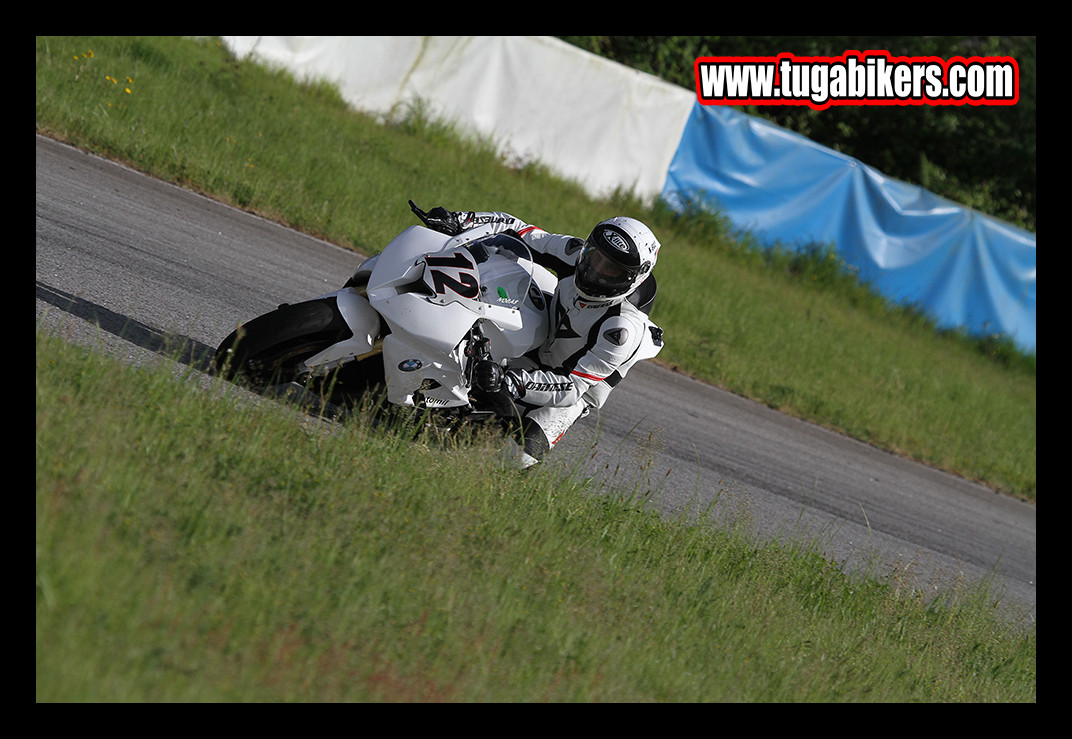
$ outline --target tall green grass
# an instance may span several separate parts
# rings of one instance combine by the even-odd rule
[[[653,317],[665,328],[667,343],[659,361],[719,386],[882,447],[1032,500],[1036,495],[1036,358],[1022,355],[1001,335],[978,340],[937,330],[915,310],[890,307],[856,282],[850,271],[822,247],[802,255],[755,249],[746,235],[733,234],[717,215],[672,213],[657,204],[648,208],[626,193],[598,203],[536,162],[520,163],[496,153],[495,142],[459,135],[448,122],[431,120],[414,100],[382,124],[349,109],[332,86],[314,81],[297,83],[286,74],[232,58],[216,39],[167,37],[36,37],[37,130],[359,251],[372,254],[412,220],[406,200],[458,209],[506,210],[553,231],[585,235],[594,222],[623,211],[650,221],[665,245],[659,265],[660,295]]]
[[[643,508],[644,481],[617,491],[546,467],[521,475],[504,465],[495,439],[477,438],[461,446],[389,432],[362,422],[323,427],[289,406],[257,401],[169,363],[137,368],[39,332],[36,347],[36,697],[39,702],[399,701],[504,702],[659,701],[1034,702],[1036,631],[996,614],[1000,597],[982,585],[953,590],[932,601],[907,585],[900,572],[880,579],[846,575],[807,542],[756,543],[746,529],[721,529],[660,518]]]

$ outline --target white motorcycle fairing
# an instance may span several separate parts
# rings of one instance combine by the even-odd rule
[[[335,344],[304,361],[306,369],[323,373],[343,363],[364,357],[374,352],[381,328],[380,317],[356,288],[346,287],[322,298],[335,298],[338,309],[347,325],[353,332],[353,336]]]
[[[495,361],[521,356],[542,344],[548,333],[547,299],[557,285],[556,277],[533,261],[530,251],[517,236],[494,234],[489,226],[451,237],[415,224],[398,235],[381,252],[362,263],[346,288],[324,297],[335,297],[340,313],[354,334],[304,361],[307,369],[319,372],[375,352],[380,344],[388,402],[402,406],[455,407],[469,405],[471,341],[485,339],[488,356]]]

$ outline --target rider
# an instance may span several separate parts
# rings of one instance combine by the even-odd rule
[[[454,212],[438,207],[425,214],[410,204],[429,227],[451,235],[489,224],[496,233],[512,230],[531,248],[535,261],[556,273],[559,281],[548,307],[551,326],[547,339],[540,348],[503,366],[487,359],[476,366],[474,385],[493,406],[516,408],[522,415],[520,465],[527,467],[538,462],[574,423],[594,408],[602,408],[610,392],[637,361],[655,356],[662,347],[662,331],[647,318],[655,292],[654,268],[661,245],[649,228],[636,219],[617,216],[597,224],[587,239],[550,233],[502,212]]]

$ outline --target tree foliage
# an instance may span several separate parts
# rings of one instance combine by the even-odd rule
[[[1017,60],[1020,76],[1020,97],[1015,106],[931,105],[881,106],[833,106],[820,112],[805,106],[757,106],[745,110],[855,158],[892,177],[923,186],[937,194],[1033,231],[1036,223],[1036,142],[1035,83],[1036,36],[717,36],[563,36],[564,41],[693,90],[695,86],[694,60],[700,56],[774,56],[785,51],[800,56],[837,56],[848,50],[885,50],[896,56],[1009,56]]]

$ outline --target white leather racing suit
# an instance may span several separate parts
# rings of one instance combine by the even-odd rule
[[[638,361],[655,356],[662,347],[661,331],[631,300],[620,298],[604,302],[589,302],[578,295],[573,283],[574,264],[584,240],[572,236],[549,233],[503,212],[476,212],[464,226],[468,228],[488,224],[498,232],[514,230],[530,248],[536,261],[556,273],[560,281],[548,307],[550,326],[548,338],[538,350],[509,364],[508,376],[515,385],[518,405],[525,409],[526,427],[524,437],[525,465],[533,463],[554,446],[569,427],[592,408],[602,408],[612,390]],[[535,434],[534,423],[542,433]]]

